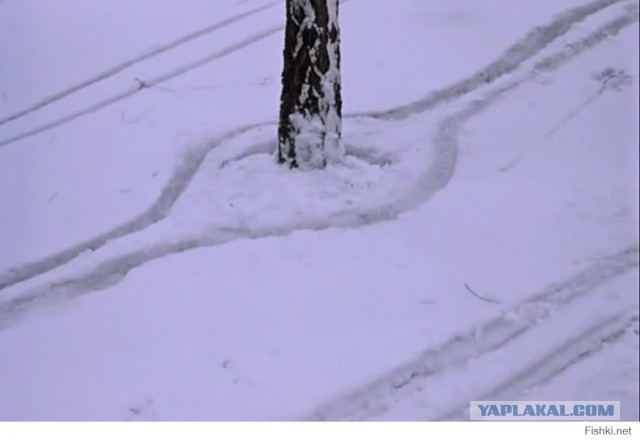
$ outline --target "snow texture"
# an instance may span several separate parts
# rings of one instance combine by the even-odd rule
[[[560,0],[555,2],[495,0],[353,0],[340,2],[342,64],[321,84],[331,110],[333,86],[342,81],[345,112],[342,121],[327,111],[338,137],[324,136],[314,118],[297,120],[308,145],[330,142],[337,159],[323,168],[293,170],[276,165],[284,12],[284,1],[191,0],[183,2],[61,0],[56,2],[9,1],[0,3],[0,48],[7,68],[0,69],[0,420],[467,420],[468,400],[620,400],[623,420],[638,420],[639,274],[638,4],[636,0]]]

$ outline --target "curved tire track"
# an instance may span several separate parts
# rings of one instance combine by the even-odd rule
[[[370,114],[372,118],[387,120],[400,120],[417,113],[428,110],[444,102],[450,101],[458,97],[469,93],[485,84],[489,84],[518,68],[521,64],[546,47],[558,38],[564,35],[576,24],[604,9],[617,3],[624,2],[628,0],[605,0],[596,1],[570,9],[559,15],[551,22],[545,25],[536,27],[513,45],[507,49],[503,55],[472,76],[443,89],[433,92],[411,103],[384,111]]]
[[[348,211],[326,219],[311,221],[299,225],[295,230],[320,230],[333,227],[352,228],[395,218],[403,212],[420,205],[446,185],[452,176],[457,159],[457,135],[463,124],[507,92],[529,79],[535,78],[540,72],[554,69],[638,19],[635,15],[627,14],[610,22],[572,46],[571,51],[563,51],[545,58],[536,64],[536,68],[528,75],[496,90],[483,99],[475,101],[462,111],[444,120],[436,138],[436,155],[419,186],[402,200],[366,212]],[[183,240],[159,243],[149,248],[118,256],[101,263],[84,274],[30,290],[18,298],[0,304],[0,325],[10,315],[16,318],[39,304],[54,302],[112,285],[123,279],[130,270],[150,261],[186,250],[223,244],[236,239],[286,235],[294,231],[289,228],[265,228],[261,229],[223,228],[211,232],[207,237],[191,237]],[[162,203],[154,205],[163,217],[175,201],[184,190],[212,147],[193,152],[194,157],[184,162],[183,174],[172,179],[177,187],[169,186],[169,191],[163,192]],[[50,268],[64,259],[68,260],[74,257],[72,253],[63,253],[58,261],[47,260],[38,269]],[[24,280],[29,275],[26,271],[14,271],[8,275],[15,280],[19,274]],[[250,128],[245,127],[222,137],[226,139]],[[143,229],[143,221],[133,226]],[[125,229],[119,229],[121,236],[126,234]],[[104,236],[98,244],[105,245]],[[77,253],[87,250],[76,248]]]
[[[137,64],[162,54],[187,43],[196,40],[244,19],[263,11],[271,8],[281,3],[280,1],[274,1],[262,6],[233,16],[188,34],[182,36],[168,43],[166,43],[144,53],[129,59],[121,63],[91,77],[77,84],[50,95],[40,101],[6,116],[0,118],[0,126],[46,107],[92,85],[109,78]]]
[[[187,153],[154,204],[141,214],[111,230],[50,256],[22,265],[10,268],[0,275],[0,291],[18,283],[42,274],[69,262],[86,250],[96,250],[110,241],[141,230],[163,219],[186,188],[208,154],[226,140],[267,123],[248,125],[224,134],[204,147]],[[301,229],[321,229],[333,226],[354,226],[392,218],[426,200],[446,185],[453,173],[457,159],[457,132],[466,121],[489,105],[501,95],[518,86],[523,80],[499,89],[491,96],[473,104],[464,111],[449,118],[442,123],[436,141],[436,156],[415,194],[409,194],[404,200],[366,212],[346,212],[339,218],[330,218],[331,226],[307,225]],[[634,14],[626,14],[599,29],[569,51],[563,51],[540,62],[538,67],[551,70],[629,24],[638,20]],[[519,63],[534,56],[551,42],[546,36],[543,40],[544,44],[532,44],[534,31],[524,38],[527,44],[517,43],[491,66],[505,66],[501,69],[495,68],[485,78],[491,83],[507,72],[507,66],[518,67],[508,59],[515,55]],[[597,0],[587,5],[571,9],[539,29],[557,29],[551,34],[560,37],[559,31],[583,20],[587,17],[621,0]],[[452,99],[452,89],[458,91],[457,98],[484,86],[485,82],[479,83],[474,79],[482,73],[477,73],[464,82],[464,88],[450,87],[433,94],[428,109]],[[397,114],[397,119],[407,118],[415,113],[403,112]],[[375,117],[378,113],[351,115],[348,117]]]
[[[262,123],[245,126],[224,134],[210,142],[185,154],[157,199],[148,209],[132,219],[114,228],[83,242],[41,259],[15,267],[7,269],[4,273],[0,273],[0,291],[13,285],[44,273],[69,262],[87,250],[95,251],[109,242],[130,234],[137,232],[165,218],[175,202],[186,189],[202,163],[210,152],[227,140],[250,130],[267,124]]]
[[[510,312],[492,320],[481,326],[479,330],[474,329],[453,338],[439,347],[427,350],[414,359],[375,380],[369,384],[317,407],[302,419],[307,420],[358,420],[369,419],[387,411],[387,402],[391,396],[397,397],[402,393],[411,394],[420,382],[451,368],[464,364],[467,360],[485,355],[501,348],[513,341],[522,334],[532,329],[551,313],[551,309],[558,309],[580,300],[608,282],[638,267],[639,261],[638,245],[634,245],[615,254],[607,256],[584,271],[561,283],[550,286],[514,308]],[[515,320],[511,317],[515,315],[521,319]]]
[[[582,39],[571,45],[569,50],[563,50],[548,56],[535,63],[533,69],[527,74],[488,93],[485,97],[473,101],[466,107],[441,122],[435,140],[435,156],[416,188],[405,195],[404,199],[373,209],[364,211],[352,210],[324,219],[309,220],[292,229],[288,227],[272,228],[219,228],[210,232],[205,236],[195,236],[184,239],[157,243],[151,247],[115,257],[97,264],[94,268],[80,275],[32,289],[17,298],[0,303],[0,329],[37,306],[53,303],[114,285],[125,277],[129,271],[151,261],[170,255],[194,249],[219,245],[235,240],[283,236],[299,230],[322,230],[330,228],[356,228],[366,225],[395,218],[402,213],[419,206],[447,185],[454,173],[458,154],[458,136],[465,123],[510,91],[546,72],[553,71],[626,27],[638,21],[638,16],[632,11],[605,24]],[[177,191],[169,191],[163,208],[168,210],[183,191],[212,147],[194,152],[193,160],[185,162],[184,176],[176,179]],[[625,251],[633,254],[637,266],[637,245]],[[237,134],[259,125],[254,125],[237,130]],[[226,134],[226,139],[236,134]]]

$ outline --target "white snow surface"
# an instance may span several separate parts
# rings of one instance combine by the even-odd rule
[[[469,400],[620,400],[623,420],[638,420],[638,149],[638,5],[636,0],[483,1],[463,0],[347,0],[341,6],[344,161],[320,170],[290,170],[274,164],[285,3],[260,0],[164,1],[5,0],[0,7],[0,185],[0,420],[465,420]]]

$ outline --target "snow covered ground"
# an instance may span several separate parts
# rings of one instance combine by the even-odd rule
[[[8,68],[0,69],[0,420],[410,420],[465,419],[469,400],[620,400],[624,420],[638,420],[638,5],[636,0],[486,1],[460,0],[348,0],[341,8],[346,161],[322,171],[294,172],[277,167],[272,159],[278,103],[284,3],[257,0],[97,2],[74,0],[7,0],[0,4],[0,51]]]

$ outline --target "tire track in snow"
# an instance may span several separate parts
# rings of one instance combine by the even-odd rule
[[[88,115],[94,113],[133,96],[143,91],[173,79],[219,59],[223,58],[261,41],[283,30],[284,25],[278,25],[267,29],[253,35],[239,42],[204,57],[185,64],[171,71],[144,80],[145,87],[141,87],[136,84],[118,94],[87,107],[34,128],[4,139],[0,140],[0,148],[1,148],[27,138],[40,134],[69,123]],[[347,3],[352,0],[341,0],[341,4]]]
[[[472,396],[467,400],[511,400],[521,398],[530,389],[545,384],[562,373],[575,364],[595,355],[608,344],[616,342],[631,328],[638,323],[639,317],[637,311],[623,311],[601,320],[579,336],[570,340],[496,387],[491,391],[480,396]],[[437,419],[443,421],[469,420],[469,402],[442,416]]]
[[[122,280],[131,270],[149,262],[166,256],[200,248],[216,246],[240,239],[252,239],[287,235],[298,230],[324,230],[330,228],[356,228],[381,221],[390,220],[409,209],[417,207],[447,185],[453,174],[457,159],[457,136],[464,123],[494,102],[508,91],[540,74],[557,68],[638,19],[634,14],[626,14],[604,25],[573,45],[571,50],[566,50],[550,55],[535,63],[534,68],[529,74],[488,94],[484,99],[472,101],[470,105],[442,122],[436,141],[436,156],[415,191],[408,193],[405,199],[373,210],[344,212],[326,219],[309,220],[295,227],[247,228],[216,228],[207,234],[160,242],[148,247],[113,257],[98,263],[92,268],[80,274],[34,288],[14,298],[0,303],[0,329],[8,326],[35,308],[55,303],[112,286]],[[598,266],[582,277],[594,276],[607,278],[609,272],[619,273],[614,268],[621,262],[625,268],[637,266],[638,254],[638,245],[634,245],[617,255],[605,258],[605,262],[613,261],[613,265]],[[489,346],[494,349],[527,328],[521,328],[514,334],[509,333],[505,341],[505,329],[498,332],[500,344]],[[200,162],[204,159],[207,150],[202,150],[197,157]],[[504,323],[498,322],[492,326],[500,327]],[[470,348],[462,348],[462,353],[466,353]],[[189,178],[193,178],[194,172],[189,172]],[[387,387],[394,384],[384,382]],[[445,351],[456,350],[460,347]]]
[[[367,385],[319,406],[302,419],[319,421],[330,420],[362,420],[372,418],[383,413],[388,409],[387,402],[403,393],[410,394],[417,384],[428,378],[465,363],[470,359],[482,356],[506,346],[524,333],[534,328],[554,310],[557,314],[563,307],[581,300],[608,282],[638,267],[639,261],[639,250],[637,244],[614,254],[606,257],[585,270],[563,282],[549,286],[501,316],[490,321],[476,329],[472,329],[451,339],[437,348],[429,349],[410,361],[380,377]],[[517,378],[509,382],[517,383]],[[618,323],[618,314],[614,320]]]
[[[46,107],[90,86],[105,80],[135,65],[169,51],[175,48],[208,35],[251,16],[280,4],[280,1],[274,1],[253,9],[233,16],[188,34],[182,36],[168,43],[166,43],[123,62],[91,77],[77,84],[50,95],[40,101],[6,116],[0,118],[0,126]]]
[[[440,156],[457,154],[459,150],[458,139],[459,134],[466,123],[507,94],[526,82],[530,82],[545,73],[551,72],[610,37],[615,35],[627,26],[638,22],[639,18],[636,11],[630,11],[606,23],[584,38],[568,46],[568,48],[546,57],[535,63],[533,68],[527,75],[496,88],[480,99],[471,102],[466,108],[446,118],[440,124],[435,139],[435,147]],[[452,176],[457,159],[453,159],[448,162],[449,166],[439,166],[440,171],[445,174],[448,179]]]
[[[131,87],[114,96],[99,102],[81,110],[74,112],[33,129],[28,130],[0,141],[0,148],[7,146],[21,140],[43,133],[71,122],[88,115],[99,111],[116,103],[124,100],[155,86],[219,59],[237,52],[274,34],[282,30],[281,26],[277,27],[273,27],[254,35],[219,51],[213,53],[208,56],[184,65],[174,70],[158,76],[145,80],[143,89],[137,85]]]
[[[156,201],[146,210],[134,218],[104,233],[54,254],[29,263],[7,269],[0,276],[0,291],[18,283],[42,274],[69,262],[85,251],[94,251],[111,241],[139,231],[165,218],[170,209],[187,187],[207,155],[226,140],[268,123],[248,125],[226,133],[211,142],[203,148],[199,148],[186,154]],[[312,224],[300,225],[300,229],[325,229],[331,227],[355,227],[376,221],[392,219],[429,198],[447,184],[453,173],[457,159],[457,131],[464,122],[490,104],[497,96],[493,96],[460,114],[455,115],[444,122],[437,139],[436,151],[437,155],[426,172],[419,188],[399,202],[390,204],[367,212],[350,211]],[[597,0],[587,5],[571,9],[538,29],[562,29],[575,24],[620,0]],[[515,56],[520,60],[527,55],[529,60],[552,42],[546,36],[538,46],[532,42],[534,31],[524,38],[527,44],[517,43],[500,58],[491,64],[497,66],[515,66],[508,58]],[[595,33],[599,39],[603,39],[633,21],[632,15],[628,14],[610,23]],[[460,90],[460,97],[486,85],[472,80],[481,74],[476,72],[465,83],[473,84],[476,88]],[[579,53],[575,48],[570,51],[559,52],[554,63],[560,63]],[[429,110],[437,104],[453,99],[445,89],[434,94],[442,97],[430,104]],[[506,73],[505,69],[494,69],[487,78],[494,81]],[[237,230],[237,238],[251,237],[248,232]],[[379,113],[350,115],[349,117],[373,117]],[[283,235],[287,232],[264,231],[264,235]],[[166,251],[158,253],[156,258],[166,255],[171,247],[159,246]],[[498,93],[503,94],[521,83],[516,83]],[[208,241],[204,246],[222,244],[228,241],[217,242]],[[404,112],[398,119],[407,118],[414,114]],[[550,69],[558,65],[551,62]],[[562,35],[555,31],[556,38]],[[139,260],[133,257],[132,262]]]
[[[209,153],[224,142],[243,133],[266,124],[252,124],[226,133],[200,147],[188,152],[184,155],[157,199],[144,211],[135,217],[103,233],[70,247],[41,259],[8,269],[0,274],[0,291],[13,285],[42,274],[67,263],[86,251],[95,251],[109,242],[130,234],[137,232],[164,219],[168,214],[172,206],[184,191]]]
[[[546,47],[558,38],[564,35],[576,24],[604,9],[617,3],[624,2],[628,0],[604,0],[589,3],[567,10],[547,25],[536,27],[523,38],[507,49],[503,55],[472,76],[451,85],[443,89],[432,92],[414,102],[391,109],[379,112],[362,114],[376,119],[389,120],[402,120],[409,116],[429,110],[442,103],[450,101],[477,89],[485,84],[489,84],[518,68],[521,64]]]

